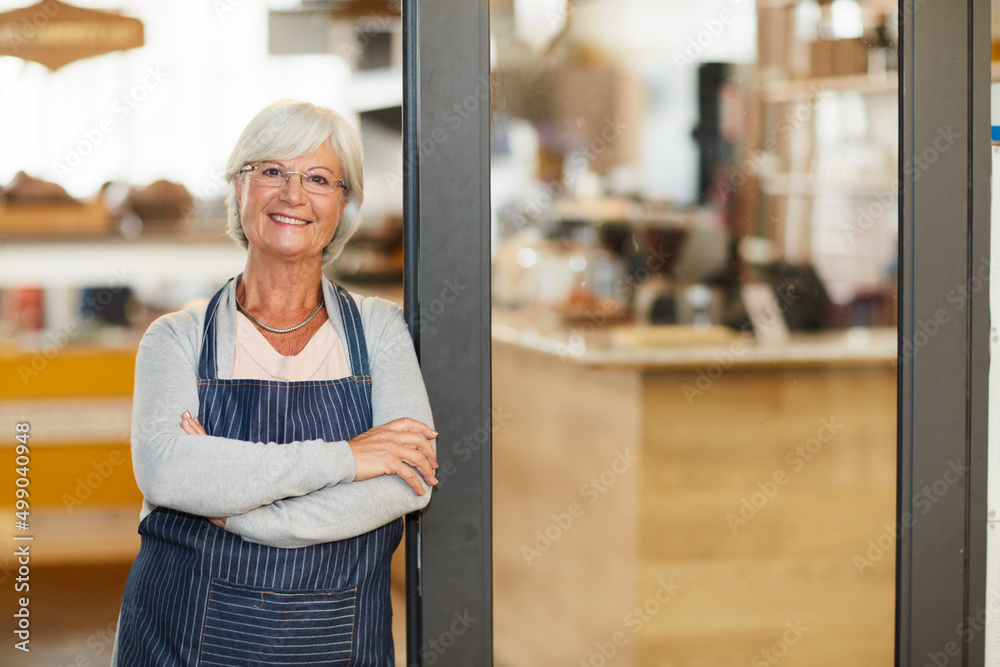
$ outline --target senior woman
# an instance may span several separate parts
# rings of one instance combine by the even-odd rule
[[[136,481],[144,496],[140,526],[141,548],[127,580],[113,661],[125,667],[152,665],[394,665],[389,588],[389,560],[401,537],[403,515],[426,506],[437,467],[430,410],[411,341],[398,308],[380,299],[355,297],[323,277],[322,265],[335,259],[356,228],[363,195],[362,152],[359,137],[345,119],[333,111],[302,102],[283,101],[266,108],[245,128],[227,164],[229,234],[248,251],[245,269],[203,305],[163,316],[149,327],[137,352],[132,447]]]

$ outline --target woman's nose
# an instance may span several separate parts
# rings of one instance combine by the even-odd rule
[[[306,192],[302,183],[302,175],[295,172],[286,173],[286,182],[281,188],[281,197],[286,200],[297,201],[306,199]]]

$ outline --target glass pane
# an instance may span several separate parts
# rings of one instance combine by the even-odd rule
[[[893,660],[895,519],[897,165],[896,5],[885,1],[743,0],[691,3],[644,0],[492,0],[492,127],[495,650],[497,665],[891,665]]]

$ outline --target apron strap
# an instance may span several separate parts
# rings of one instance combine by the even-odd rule
[[[360,313],[354,300],[342,286],[335,285],[346,336],[351,367],[354,375],[370,376],[369,360],[363,327]],[[212,298],[207,307],[199,360],[198,378],[204,380],[218,378],[215,330],[222,294],[234,279],[230,279]]]
[[[207,308],[199,358],[198,375],[199,380],[217,379],[218,373],[216,354],[216,344],[215,327],[219,306],[223,292],[233,280],[232,277],[212,298]]]
[[[338,298],[346,336],[353,375],[370,376],[369,359],[361,317],[360,313],[354,300],[342,286],[334,285]]]

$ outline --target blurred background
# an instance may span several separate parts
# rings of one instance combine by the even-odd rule
[[[890,665],[893,660],[894,614],[898,110],[896,2],[874,0],[714,0],[696,3],[659,0],[492,0],[492,113],[494,556],[496,665]]]
[[[492,76],[438,118],[420,151],[432,151],[491,95],[495,663],[501,666],[599,665],[891,664],[893,642],[895,480],[898,114],[896,4],[887,0],[493,0],[490,4]],[[402,46],[399,2],[372,0],[81,1],[75,4],[0,2],[0,243],[0,426],[30,422],[30,530],[14,526],[15,468],[0,469],[0,510],[9,512],[0,540],[31,534],[31,655],[0,646],[2,664],[107,665],[125,576],[138,547],[139,494],[132,476],[129,441],[134,348],[151,319],[209,295],[243,267],[245,253],[224,236],[223,166],[239,133],[255,112],[276,99],[294,97],[334,107],[355,121],[366,147],[364,225],[329,275],[358,291],[402,300]],[[0,560],[3,609],[15,609],[16,563],[10,553]],[[419,315],[429,323],[464,287],[454,284]],[[446,445],[457,455],[485,444],[486,432]],[[395,562],[393,591],[401,606],[403,568]],[[6,438],[7,461],[15,461],[14,439]]]
[[[7,665],[108,665],[124,581],[138,547],[137,525],[141,496],[134,482],[129,447],[135,347],[149,322],[159,315],[208,296],[243,267],[246,254],[224,235],[224,164],[242,128],[263,107],[280,98],[301,98],[342,111],[359,129],[365,144],[366,198],[362,228],[338,267],[339,279],[352,279],[401,300],[402,146],[401,142],[402,58],[399,2],[235,0],[170,2],[84,0],[72,6],[50,0],[39,4],[2,0],[0,8],[0,186],[0,419],[13,437],[16,423],[30,423],[29,530],[15,528],[15,439],[4,437],[0,505],[7,514],[0,536],[32,535],[30,584],[31,654],[22,653],[6,640],[0,647],[0,663]],[[0,589],[5,637],[13,637],[18,564],[9,548],[0,560]],[[395,594],[402,596],[401,564]]]

